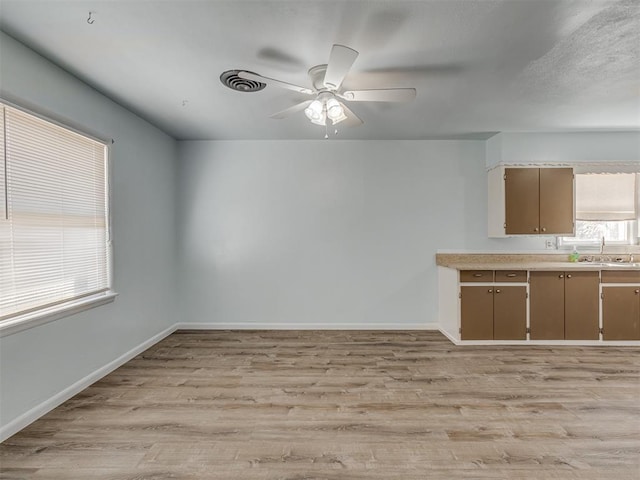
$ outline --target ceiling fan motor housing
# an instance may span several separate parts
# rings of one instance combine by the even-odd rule
[[[326,90],[327,88],[324,83],[324,80],[327,67],[327,64],[321,64],[310,68],[308,71],[308,75],[311,81],[313,86],[316,91]]]

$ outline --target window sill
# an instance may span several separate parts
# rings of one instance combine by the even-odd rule
[[[4,337],[57,320],[61,318],[113,302],[118,294],[114,292],[109,291],[63,304],[22,315],[0,322],[0,338]]]

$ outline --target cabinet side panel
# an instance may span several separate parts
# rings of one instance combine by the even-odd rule
[[[494,340],[526,340],[526,287],[522,286],[501,286],[494,289]]]
[[[503,177],[504,175],[504,168],[494,168],[488,172],[488,237],[505,237],[505,195],[504,186],[505,182]]]
[[[461,340],[493,340],[493,289],[489,286],[463,286],[461,289]]]
[[[574,215],[573,170],[570,168],[542,168],[540,171],[540,229],[542,234],[574,234]]]
[[[640,296],[636,291],[639,287],[603,287],[603,340],[640,340]]]
[[[438,269],[438,288],[438,299],[439,303],[438,307],[439,325],[441,329],[451,338],[458,340],[460,339],[459,326],[460,328],[459,311],[458,284],[458,273],[455,269],[439,266]]]
[[[506,234],[526,234],[533,235],[538,233],[539,227],[539,168],[508,168],[504,171],[506,176],[505,186]]]
[[[565,339],[572,340],[599,340],[599,277],[598,272],[573,272],[566,275],[565,282]]]
[[[554,272],[546,272],[538,271],[530,273],[530,338],[537,340],[559,340],[564,339],[564,273],[556,271]]]

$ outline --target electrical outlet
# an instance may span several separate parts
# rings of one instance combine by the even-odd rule
[[[548,249],[556,249],[556,240],[554,239],[547,239],[545,242],[545,248]]]

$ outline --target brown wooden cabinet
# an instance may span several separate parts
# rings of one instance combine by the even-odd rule
[[[526,303],[527,295],[525,286],[508,286],[489,283],[481,286],[463,285],[460,290],[461,306],[461,340],[526,340]],[[495,282],[526,282],[526,271],[460,271],[460,282]]]
[[[566,270],[547,271],[541,270],[463,270],[456,272],[456,277],[447,277],[447,300],[447,316],[446,333],[457,340],[493,340],[514,341],[519,344],[528,339],[552,343],[556,340],[584,341],[586,345],[600,340],[604,346],[612,341],[640,341],[640,269],[617,267],[599,272],[597,264],[569,265]],[[457,289],[456,294],[459,298],[453,299],[453,288]]]
[[[565,274],[565,340],[599,340],[599,273],[595,271],[590,272],[569,272]]]
[[[560,272],[535,271],[530,273],[530,338],[535,340],[550,339],[564,339],[564,273]]]
[[[515,235],[519,234],[532,235],[538,234],[549,235],[563,234],[570,235],[574,234],[574,217],[573,170],[569,168],[505,168],[504,172],[505,192],[505,217],[504,232],[508,235]]]
[[[597,271],[575,272],[543,271],[530,272],[530,338],[534,340],[597,340],[599,336],[599,275]]]
[[[603,340],[640,340],[640,271],[602,271],[602,278],[603,286],[602,290]],[[609,286],[610,283],[628,283],[637,285],[621,286]]]
[[[526,340],[526,303],[527,295],[525,286],[498,286],[494,288],[494,311],[493,324],[494,328],[493,335],[493,340]]]
[[[466,340],[493,340],[493,330],[494,300],[493,287],[489,286],[461,286],[461,339]]]

